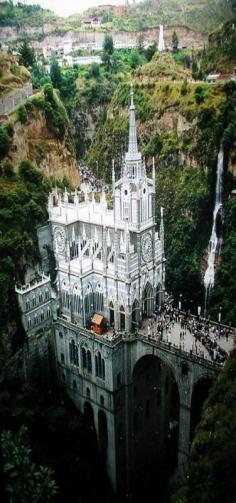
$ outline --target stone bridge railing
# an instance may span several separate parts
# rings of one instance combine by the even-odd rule
[[[33,94],[33,90],[32,83],[30,82],[23,87],[19,89],[15,89],[11,94],[0,100],[0,115],[8,115],[13,112],[28,98]]]
[[[139,333],[133,334],[127,334],[124,332],[116,332],[115,336],[108,332],[103,335],[99,335],[77,324],[63,318],[59,318],[60,321],[65,327],[76,330],[79,334],[88,338],[104,344],[110,347],[113,347],[122,341],[129,342],[136,340],[141,340],[146,343],[170,353],[180,356],[187,360],[202,366],[217,371],[215,372],[222,370],[223,364],[218,363],[214,362],[207,358],[205,358],[191,351],[186,351],[182,349],[178,346],[172,343],[168,342],[152,337],[148,338],[144,335]]]

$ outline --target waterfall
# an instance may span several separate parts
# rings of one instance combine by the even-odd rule
[[[160,52],[164,51],[165,49],[164,34],[163,29],[163,25],[160,25],[159,37],[158,50]]]
[[[222,147],[218,154],[217,167],[216,187],[215,194],[215,202],[213,214],[213,221],[212,230],[209,242],[208,249],[208,257],[207,268],[205,272],[204,278],[205,294],[205,314],[207,311],[207,303],[210,289],[214,287],[215,277],[215,262],[217,253],[218,243],[219,245],[216,231],[217,217],[218,213],[222,207],[222,185],[223,171],[223,167],[224,157],[223,150]]]

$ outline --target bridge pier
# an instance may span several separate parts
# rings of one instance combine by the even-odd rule
[[[189,387],[185,387],[180,390],[179,416],[179,432],[178,455],[178,468],[180,472],[186,463],[188,458],[190,443],[190,433],[191,411],[191,403],[192,389]]]

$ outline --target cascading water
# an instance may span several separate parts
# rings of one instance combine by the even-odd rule
[[[158,50],[160,52],[164,51],[165,49],[164,34],[163,25],[160,25],[159,37]]]
[[[222,147],[218,154],[217,167],[216,189],[215,196],[215,202],[213,214],[213,222],[211,236],[209,241],[208,250],[208,257],[207,268],[204,276],[205,296],[205,313],[206,315],[208,299],[210,289],[214,287],[215,277],[215,266],[216,256],[218,252],[219,239],[218,239],[216,231],[217,219],[218,214],[222,207],[222,186],[223,172],[223,168],[224,156]]]

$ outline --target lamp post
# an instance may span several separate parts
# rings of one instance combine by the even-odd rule
[[[219,329],[220,329],[221,321],[221,314],[222,308],[220,305],[219,309],[218,316]]]
[[[179,297],[179,309],[181,312],[182,306],[182,295],[180,292]]]

